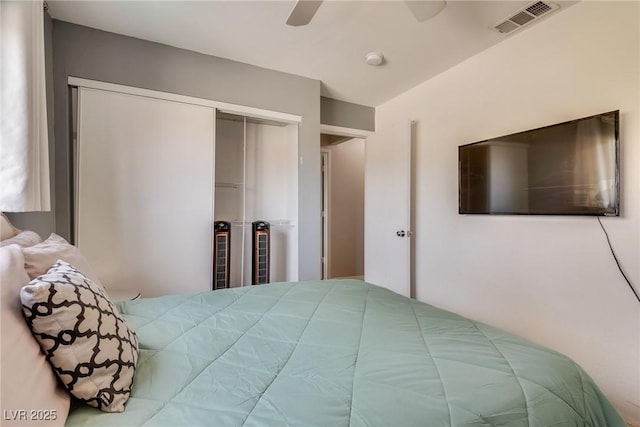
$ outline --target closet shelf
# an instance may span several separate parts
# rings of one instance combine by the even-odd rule
[[[219,182],[218,182],[216,182],[215,185],[216,188],[225,188],[238,189],[243,187],[244,186],[240,183]]]
[[[268,219],[263,221],[268,222],[272,226],[286,226],[295,227],[297,222],[291,220],[285,219]],[[230,222],[232,226],[239,226],[237,227],[251,225],[255,221],[244,220],[246,221],[238,220],[232,220]]]

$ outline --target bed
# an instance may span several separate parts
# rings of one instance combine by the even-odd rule
[[[133,425],[358,426],[624,426],[622,420],[591,379],[574,362],[557,353],[491,327],[360,281],[338,280],[252,286],[193,295],[171,296],[120,303],[119,308],[139,336],[140,354],[131,396],[124,414],[103,413],[86,405],[71,409],[66,426]]]
[[[0,242],[0,284],[2,311],[2,397],[3,425],[134,426],[549,426],[623,427],[624,422],[590,377],[569,358],[516,336],[358,280],[338,280],[279,283],[120,302],[113,305],[80,251],[55,234],[43,242],[35,233],[10,229],[11,237]],[[60,369],[59,353],[47,351],[29,315],[39,311],[24,295],[42,284],[50,295],[45,301],[73,312],[73,322],[86,322],[86,311],[78,311],[74,297],[110,306],[116,323],[107,328],[102,319],[96,328],[128,337],[129,348],[137,348],[134,358],[122,359],[124,340],[119,343],[120,359],[99,361],[105,366],[128,366],[129,370],[118,370],[113,381],[122,381],[127,372],[126,397],[117,412],[105,412],[71,399],[61,382],[71,389]],[[66,328],[76,329],[82,323],[59,324],[57,317],[51,324],[61,330],[58,340],[47,337],[59,347]],[[79,372],[82,351],[71,354],[72,368]],[[110,348],[93,345],[92,361]],[[64,284],[52,281],[61,270]],[[83,296],[87,286],[93,290],[88,299]],[[65,283],[76,275],[83,280]],[[52,313],[41,313],[46,320]]]

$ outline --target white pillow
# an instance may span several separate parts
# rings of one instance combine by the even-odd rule
[[[4,213],[0,213],[0,241],[8,239],[17,235],[22,230],[20,230],[13,226],[9,220]]]
[[[62,237],[53,232],[48,239],[38,244],[29,247],[23,248],[23,252],[25,260],[25,269],[30,278],[33,279],[47,272],[56,261],[62,260],[76,267],[95,283],[102,287],[102,285],[90,266],[87,260],[77,247],[70,244]]]
[[[22,247],[29,247],[37,244],[42,242],[42,240],[38,234],[32,231],[23,231],[12,237],[4,240],[0,241],[0,247],[9,246],[7,245],[16,244]]]
[[[67,262],[57,261],[47,273],[33,280],[21,290],[21,298],[26,319],[35,337],[59,377],[71,393],[80,400],[105,412],[122,412],[130,394],[134,372],[138,357],[138,341],[137,336],[107,297],[102,287],[96,284]]]
[[[33,337],[23,315],[20,298],[20,288],[30,281],[23,267],[24,261],[21,249],[17,244],[0,248],[0,273],[1,343],[0,368],[2,383],[1,409],[3,416],[2,425],[36,425],[41,426],[64,425],[70,405],[70,397],[66,390],[58,383],[56,376],[41,350],[39,344]]]

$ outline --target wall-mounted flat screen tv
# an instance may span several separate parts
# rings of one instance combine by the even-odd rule
[[[459,214],[519,214],[542,215],[596,215],[619,216],[619,110],[465,145],[459,146]]]

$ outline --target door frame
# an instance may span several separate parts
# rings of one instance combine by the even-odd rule
[[[207,99],[136,87],[71,76],[66,80],[69,87],[81,87],[127,94],[197,105],[212,107],[221,112],[228,113],[261,119],[273,120],[289,124],[300,124],[302,121],[302,117],[298,115],[269,110]]]
[[[359,129],[343,127],[323,124],[320,124],[320,133],[325,134],[339,136],[355,138],[365,139],[369,136],[374,134],[374,131],[370,131]]]
[[[330,168],[330,151],[321,149],[321,153],[322,199],[322,205],[321,209],[322,221],[322,280],[326,280],[330,271],[330,236],[329,232],[330,223],[330,219],[328,214],[330,209],[330,204],[331,176],[329,168]]]
[[[323,150],[321,146],[321,172],[323,181],[322,184],[325,189],[323,192],[323,200],[321,200],[321,209],[325,212],[321,219],[323,227],[322,244],[322,255],[324,262],[321,261],[323,280],[326,279],[330,270],[330,237],[329,233],[330,219],[330,189],[331,185],[330,178],[330,150]],[[320,124],[320,133],[329,135],[363,139],[366,147],[366,141],[369,136],[376,132],[359,129]],[[323,165],[323,159],[326,159],[326,164]]]

